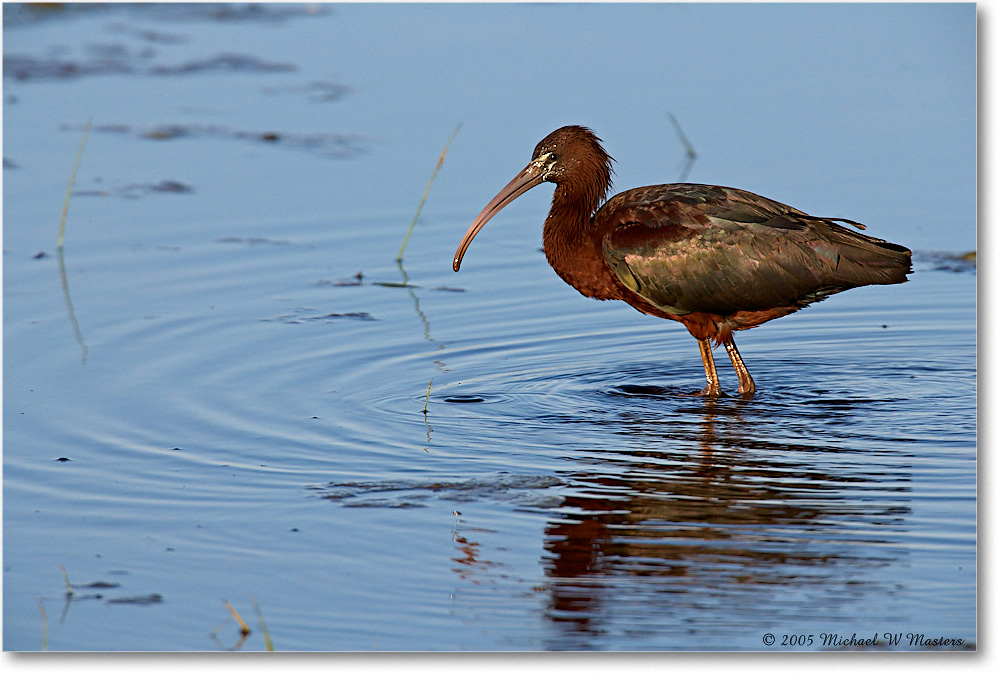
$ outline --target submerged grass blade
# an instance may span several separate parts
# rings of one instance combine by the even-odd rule
[[[427,389],[427,393],[425,399],[425,403],[422,412],[426,415],[428,411],[428,407],[429,397],[431,391],[431,387],[434,379],[431,379]]]
[[[69,579],[66,571],[64,566],[60,565],[62,572],[63,577],[68,589],[66,594],[68,598],[73,595],[74,591]]]
[[[262,613],[255,597],[251,594],[250,599],[252,604],[262,633],[267,651],[271,652],[275,651],[269,632]]]
[[[417,210],[406,234],[397,258],[397,263],[402,261],[404,252],[410,237],[414,229],[435,178],[443,163],[450,145],[463,124],[459,123],[444,147],[418,206]]]
[[[72,170],[65,198],[60,221],[59,233],[57,243],[57,248],[61,250],[63,248],[65,227],[69,204],[76,177],[77,171],[81,161],[83,152],[88,138],[92,123],[92,118],[88,118],[84,133]]]
[[[224,601],[224,604],[234,618],[240,626],[241,633],[244,637],[250,633],[249,627],[240,615],[228,601]]]

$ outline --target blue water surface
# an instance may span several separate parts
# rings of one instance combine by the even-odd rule
[[[8,650],[597,650],[969,649],[976,645],[976,269],[976,175],[976,13],[974,5],[166,5],[33,8],[5,3],[3,106],[3,646]],[[753,399],[691,397],[704,383],[696,344],[681,326],[580,296],[553,273],[538,247],[551,188],[539,187],[506,209],[477,237],[458,276],[450,270],[456,244],[481,207],[527,162],[536,141],[563,124],[591,125],[616,159],[616,189],[680,179],[686,153],[671,114],[697,153],[686,180],[743,187],[814,213],[864,221],[872,234],[913,248],[915,273],[905,285],[852,290],[738,337],[760,391]],[[400,264],[396,255],[445,142],[461,122]],[[55,243],[69,176],[86,132],[60,255]],[[735,379],[719,354],[724,389],[735,390]],[[225,600],[250,624],[242,637]]]

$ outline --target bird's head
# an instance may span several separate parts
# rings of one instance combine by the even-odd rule
[[[473,222],[465,234],[456,252],[453,263],[453,269],[458,272],[465,252],[473,239],[488,221],[508,204],[532,188],[544,182],[551,182],[557,185],[557,197],[578,200],[582,208],[589,209],[591,214],[603,199],[611,184],[611,158],[602,147],[600,139],[589,129],[581,126],[565,126],[551,133],[536,145],[530,163],[492,199]]]

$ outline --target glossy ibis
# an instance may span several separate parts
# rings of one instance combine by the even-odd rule
[[[603,300],[622,300],[644,313],[681,322],[698,342],[708,384],[700,393],[714,397],[722,394],[709,340],[724,345],[739,378],[739,394],[752,395],[756,386],[736,347],[732,331],[749,329],[842,291],[865,285],[903,283],[911,269],[911,252],[907,248],[849,230],[835,221],[865,229],[861,224],[842,218],[814,217],[789,206],[743,190],[699,184],[669,184],[636,188],[616,195],[600,206],[611,185],[612,161],[591,129],[568,125],[551,133],[536,146],[530,163],[488,203],[463,236],[452,265],[456,272],[473,238],[493,216],[522,193],[546,181],[556,184],[550,212],[544,223],[543,240],[545,256],[558,275],[585,296]]]

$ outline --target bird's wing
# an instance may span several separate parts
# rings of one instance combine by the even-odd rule
[[[604,256],[621,283],[667,313],[708,312],[725,316],[738,311],[753,311],[785,307],[801,307],[846,288],[873,283],[897,283],[906,279],[901,265],[909,272],[909,252],[903,248],[851,231],[825,218],[814,218],[794,208],[745,191],[721,187],[683,184],[637,188],[614,197],[594,216],[605,235],[603,242]]]

